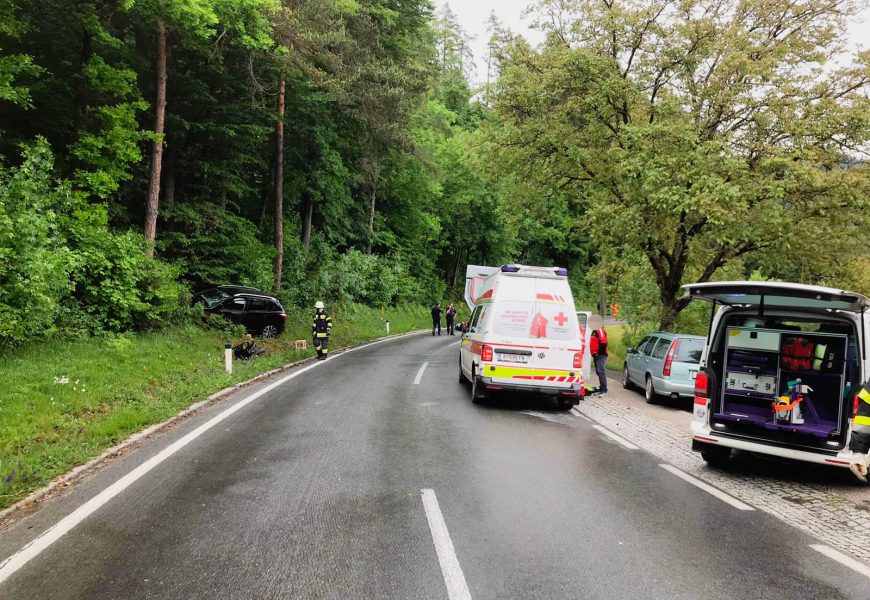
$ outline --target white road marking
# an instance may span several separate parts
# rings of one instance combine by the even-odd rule
[[[639,447],[620,436],[599,425],[592,425],[592,427],[600,432],[606,436],[612,439],[626,448],[630,450],[638,450]]]
[[[450,600],[471,600],[471,596],[468,588],[451,539],[437,500],[434,490],[430,489],[421,489],[424,508],[440,565]]]
[[[583,414],[582,414],[576,407],[571,409],[571,412],[575,415],[580,417],[587,421],[591,422],[592,420],[588,417]]]
[[[810,547],[820,553],[866,577],[870,578],[870,567],[834,549],[822,544],[811,544]]]
[[[659,464],[659,466],[687,482],[740,510],[745,511],[754,511],[755,508],[698,479],[669,464]]]
[[[0,585],[34,558],[104,505],[163,462],[196,439],[235,413],[269,392],[300,375],[325,364],[324,362],[316,362],[288,375],[254,393],[221,412],[122,477],[51,527],[0,564]],[[388,338],[346,350],[329,359],[334,360],[345,354],[399,338]]]
[[[429,363],[425,361],[418,371],[414,381],[414,385],[419,385],[421,381],[423,375]]]

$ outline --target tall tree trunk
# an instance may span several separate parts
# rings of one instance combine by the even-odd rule
[[[276,292],[280,290],[282,277],[284,244],[283,223],[283,178],[284,156],[284,128],[285,94],[286,83],[284,77],[279,81],[278,106],[278,119],[276,125],[276,149],[275,182],[274,188],[275,194],[274,233],[276,253],[274,263],[274,273],[275,281],[274,288]]]
[[[451,290],[455,292],[457,288],[457,281],[462,258],[463,251],[461,246],[459,246],[456,252],[453,270],[451,281]]]
[[[372,255],[374,224],[375,211],[376,209],[376,184],[373,183],[371,195],[369,220],[368,229],[368,243],[367,254]]]
[[[304,199],[305,205],[303,218],[302,241],[303,247],[306,252],[309,250],[311,240],[313,211],[313,200],[309,192],[304,193]]]
[[[160,189],[163,147],[163,139],[165,115],[167,73],[167,31],[163,21],[158,18],[157,25],[156,89],[155,118],[154,133],[156,137],[153,143],[150,171],[150,176],[144,227],[144,235],[148,244],[146,252],[149,257],[153,257]]]

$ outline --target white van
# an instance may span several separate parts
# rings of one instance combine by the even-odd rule
[[[692,425],[693,447],[710,464],[723,465],[734,449],[821,464],[848,468],[850,456],[848,445],[859,392],[870,371],[866,349],[870,327],[869,299],[859,294],[825,287],[779,282],[715,282],[684,286],[687,298],[712,301],[714,315],[695,382],[694,412]]]
[[[515,265],[506,265],[475,284],[472,314],[460,345],[459,378],[461,382],[471,381],[473,401],[477,402],[485,398],[489,392],[498,390],[531,392],[554,396],[562,408],[568,409],[577,404],[583,391],[582,362],[582,349],[573,296],[568,282],[566,269]]]

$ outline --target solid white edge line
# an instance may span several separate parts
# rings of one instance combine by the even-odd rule
[[[429,363],[428,362],[424,362],[418,371],[414,380],[414,385],[419,385],[422,379],[422,377]]]
[[[327,363],[317,362],[300,369],[272,383],[223,411],[181,438],[119,479],[51,527],[0,564],[0,585],[20,569],[89,516],[167,459],[222,421],[262,396],[296,377]],[[342,355],[406,336],[396,336],[348,349],[334,356],[331,360],[336,360]]]
[[[630,450],[638,450],[639,447],[618,435],[614,433],[600,425],[594,424],[592,427],[613,440]]]
[[[427,519],[441,569],[445,582],[450,600],[471,600],[471,596],[444,519],[434,490],[430,489],[422,489],[422,500]]]
[[[870,578],[870,566],[856,560],[851,557],[825,545],[821,544],[811,544],[810,547],[816,551],[866,577]]]
[[[659,466],[687,482],[738,509],[742,511],[754,511],[755,508],[708,484],[669,464],[659,464]]]

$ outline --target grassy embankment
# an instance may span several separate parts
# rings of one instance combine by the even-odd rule
[[[609,354],[607,362],[607,369],[622,371],[625,360],[626,352],[626,347],[623,341],[625,330],[624,326],[615,325],[617,326],[605,326],[608,339],[608,346]]]
[[[162,333],[96,338],[85,340],[47,340],[0,355],[0,379],[4,388],[0,395],[0,508],[6,507],[78,464],[82,464],[136,431],[164,420],[219,389],[293,361],[314,355],[309,343],[309,351],[293,351],[293,341],[310,337],[310,318],[307,310],[288,313],[288,329],[279,339],[263,342],[268,354],[250,362],[235,361],[233,376],[224,372],[223,348],[229,336],[219,331],[206,331],[191,325]],[[383,336],[384,319],[380,310],[353,305],[333,310],[334,324],[331,350]],[[428,309],[419,306],[388,309],[385,316],[391,320],[391,334],[431,327]]]

